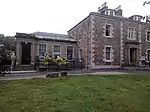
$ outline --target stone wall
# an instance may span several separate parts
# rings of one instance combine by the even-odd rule
[[[150,30],[150,24],[143,24],[145,23],[141,24],[141,34],[142,48],[142,53],[141,53],[143,57],[144,55],[147,59],[147,49],[150,49],[150,42],[147,42],[146,39],[146,31],[149,30]]]
[[[51,41],[37,40],[37,55],[39,55],[39,44],[45,44],[46,46],[46,53],[47,53],[53,57],[54,55],[53,51],[54,53],[54,47],[52,46],[56,45],[60,45],[61,49],[60,48],[61,56],[62,57],[66,57],[67,59],[67,46],[73,46],[74,50],[74,58],[77,59],[77,44],[76,43],[66,42]]]
[[[94,46],[93,48],[94,57],[91,58],[95,59],[93,61],[97,67],[95,68],[101,68],[101,66],[109,65],[113,66],[121,64],[120,63],[120,36],[121,38],[120,29],[120,23],[119,19],[114,18],[110,18],[107,16],[101,15],[103,16],[95,14],[94,17],[95,17],[94,20],[95,24],[94,29],[93,29],[95,33],[94,32],[93,41]],[[109,63],[104,60],[104,49],[105,45],[112,46],[112,62],[109,62]],[[105,25],[107,24],[112,26],[111,31],[111,37],[106,37],[105,34]]]
[[[145,56],[147,55],[146,52],[147,49],[150,49],[150,42],[145,42],[146,36],[146,30],[150,30],[150,24],[146,24],[141,22],[135,21],[128,18],[124,18],[116,17],[105,15],[100,15],[102,14],[91,12],[88,17],[83,20],[70,30],[69,29],[68,34],[72,36],[73,38],[77,40],[78,44],[78,48],[82,48],[82,57],[84,60],[86,66],[89,65],[91,69],[114,67],[114,68],[129,64],[129,60],[130,58],[129,56],[130,48],[136,48],[137,50],[137,60],[136,58],[137,63],[136,63],[138,66],[140,58],[144,55]],[[104,58],[105,58],[104,47],[107,46],[111,46],[112,48],[112,58],[111,62],[107,62]],[[103,34],[105,34],[105,26],[106,24],[111,25],[111,37],[107,37]],[[128,29],[130,28],[134,28],[134,34],[135,40],[130,40],[128,39],[129,35],[127,34],[129,34]]]
[[[91,39],[90,41],[91,37],[91,17],[89,16],[86,18],[70,30],[69,29],[68,34],[74,38],[76,41],[77,39],[78,47],[77,45],[78,49],[78,52],[80,48],[82,50],[82,54],[81,58],[82,56],[82,61],[85,66],[88,67],[90,66],[91,58]],[[79,57],[79,54],[78,55]]]
[[[136,60],[137,62],[140,57],[139,56],[140,51],[138,41],[139,43],[139,31],[140,31],[139,27],[139,23],[135,21],[131,21],[124,19],[122,21],[123,26],[122,27],[123,42],[123,55],[124,59],[123,57],[123,63],[124,65],[128,65],[130,60],[129,59],[129,48],[134,47],[138,49],[138,53],[137,60]],[[135,39],[136,40],[129,40],[128,37],[129,37],[128,32],[129,34],[128,29],[130,28],[134,28],[135,32],[134,31]],[[127,43],[131,43],[132,44],[127,44]],[[135,44],[133,43],[137,43],[137,45]]]
[[[67,46],[73,46],[74,50],[74,59],[78,60],[77,59],[77,54],[78,50],[77,49],[77,45],[76,43],[66,42],[51,41],[41,40],[29,39],[21,38],[17,38],[16,41],[17,45],[16,50],[17,61],[17,65],[21,65],[22,56],[22,52],[26,52],[24,51],[22,51],[22,47],[21,43],[24,42],[30,42],[31,44],[31,65],[34,65],[35,63],[35,57],[39,55],[39,44],[46,44],[46,51],[49,55],[54,56],[53,49],[54,49],[53,46],[56,45],[60,45],[61,47],[61,57],[66,57],[67,59]]]

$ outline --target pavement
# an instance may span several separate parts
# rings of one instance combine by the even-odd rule
[[[106,70],[91,70],[81,69],[83,70],[79,69],[81,70],[75,70],[67,71],[68,73],[68,75],[88,75],[86,74],[91,75],[125,75],[129,74],[134,75],[139,74],[143,75],[141,74],[150,74],[150,70],[138,70],[134,69],[128,70],[110,70],[112,69]],[[48,73],[52,73],[50,72],[46,72],[48,71],[40,72],[36,71],[32,70],[34,71],[11,71],[10,74],[5,74],[5,76],[4,77],[0,77],[0,80],[9,80],[24,79],[39,78],[45,78],[45,77]]]

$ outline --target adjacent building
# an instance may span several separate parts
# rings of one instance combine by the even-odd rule
[[[58,34],[42,32],[36,32],[31,34],[21,33],[16,33],[16,42],[17,48],[16,46],[17,65],[21,66],[24,65],[34,66],[36,59],[35,61],[36,56],[39,56],[40,58],[44,58],[45,53],[46,53],[50,56],[54,58],[55,58],[58,56],[66,58],[70,61],[78,59],[74,57],[77,57],[77,42],[76,40],[72,38],[67,35]]]
[[[94,69],[105,68],[119,68],[123,66],[137,66],[141,65],[141,60],[143,59],[150,60],[150,25],[149,23],[141,22],[141,21],[143,17],[139,15],[134,15],[128,18],[124,17],[123,16],[123,12],[120,5],[114,9],[109,9],[106,2],[100,7],[98,8],[98,12],[91,12],[87,17],[72,28],[68,31],[68,34],[74,38],[76,40],[80,50],[82,51],[82,59],[85,59],[85,66],[88,68]]]

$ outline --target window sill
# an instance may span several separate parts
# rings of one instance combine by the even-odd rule
[[[132,40],[132,41],[136,40],[136,38],[130,39],[129,37],[128,40]]]
[[[147,41],[145,42],[150,42],[150,41],[145,40]]]
[[[107,62],[113,62],[113,60],[107,60],[105,59],[102,61]]]
[[[106,38],[114,38],[111,36],[107,36],[105,35]]]

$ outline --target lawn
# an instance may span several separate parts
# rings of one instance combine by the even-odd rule
[[[0,81],[0,112],[150,112],[150,75],[123,75],[121,76],[74,76],[61,78],[49,79],[34,79],[24,80],[4,81]]]

